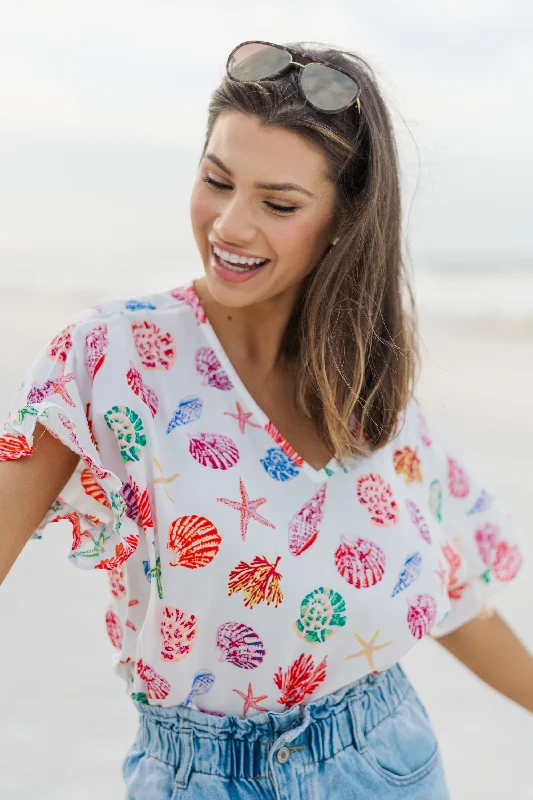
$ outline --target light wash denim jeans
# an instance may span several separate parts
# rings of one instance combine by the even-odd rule
[[[248,719],[232,715],[219,717],[183,706],[163,707],[134,702],[140,712],[140,724],[136,739],[125,758],[122,770],[127,789],[126,800],[177,800],[181,798],[217,800],[368,800],[375,798],[381,800],[450,800],[435,732],[424,706],[399,663],[385,671],[370,675],[302,707],[296,706],[281,712],[262,712]]]

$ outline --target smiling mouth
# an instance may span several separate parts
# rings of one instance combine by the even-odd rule
[[[222,250],[214,245],[211,245],[214,257],[219,264],[227,269],[237,272],[248,272],[259,268],[267,263],[269,259],[254,258],[256,257],[249,258],[235,254],[232,254],[227,251]]]

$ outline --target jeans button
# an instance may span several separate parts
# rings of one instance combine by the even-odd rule
[[[278,751],[276,756],[279,763],[283,764],[287,762],[290,757],[290,751],[288,747],[282,746]]]

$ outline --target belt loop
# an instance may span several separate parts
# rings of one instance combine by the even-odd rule
[[[174,781],[174,789],[171,800],[177,800],[181,795],[181,790],[186,789],[188,785],[189,779],[193,764],[194,750],[194,744],[193,733],[190,728],[185,728],[180,725],[179,734],[179,746],[176,753],[177,765],[176,773]]]
[[[367,693],[363,691],[350,698],[348,704],[352,722],[352,729],[355,746],[358,752],[363,752],[367,746],[364,723],[365,719],[365,705],[368,701]]]

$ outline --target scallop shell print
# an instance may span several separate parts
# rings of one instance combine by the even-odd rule
[[[155,392],[145,384],[140,373],[130,361],[130,368],[126,375],[128,385],[137,396],[141,397],[142,401],[148,406],[153,418],[156,415],[158,407],[158,398]]]
[[[224,370],[214,350],[211,347],[205,346],[199,348],[196,352],[196,368],[200,378],[200,383],[204,386],[208,386],[226,391],[231,390],[233,386],[228,376]]]
[[[190,615],[177,608],[166,606],[162,610],[161,626],[160,628],[162,639],[160,656],[162,661],[168,661],[177,662],[182,660],[190,653],[192,645],[197,635],[197,619],[194,615]]]
[[[200,397],[192,396],[188,396],[181,400],[169,423],[166,433],[169,434],[175,427],[186,425],[199,419],[202,413],[203,407],[203,402]]]
[[[312,644],[322,643],[346,623],[346,608],[345,601],[339,593],[326,587],[319,587],[305,596],[300,607],[300,617],[294,624],[294,629],[298,635],[306,641]]]
[[[69,325],[54,337],[49,344],[47,350],[47,355],[53,360],[65,362],[69,353],[72,348],[72,342],[71,333],[72,329],[76,327],[74,324]]]
[[[296,556],[300,555],[314,543],[318,535],[323,516],[323,508],[325,500],[327,484],[323,484],[319,489],[302,507],[292,518],[289,524],[289,549],[292,554]]]
[[[269,448],[264,458],[260,459],[260,461],[268,475],[276,480],[282,481],[286,481],[299,475],[299,471],[290,457],[280,448]]]
[[[85,341],[84,358],[87,371],[93,382],[96,374],[104,362],[108,346],[108,331],[106,323],[97,326],[87,334]]]
[[[122,458],[124,462],[135,461],[139,461],[142,454],[142,449],[146,444],[146,437],[144,433],[142,420],[138,414],[131,409],[125,406],[114,406],[103,416],[108,426],[113,432],[117,440],[120,450]]]
[[[411,633],[415,638],[420,639],[429,632],[435,622],[437,606],[435,599],[431,594],[419,594],[409,605],[407,617],[408,626]]]
[[[221,434],[211,433],[200,433],[195,435],[189,435],[189,452],[199,464],[216,469],[226,470],[234,466],[239,461],[239,451],[234,441],[229,437]]]
[[[400,449],[395,450],[393,456],[393,462],[395,471],[398,475],[402,475],[408,485],[414,482],[422,483],[423,479],[420,460],[417,454],[417,448],[413,449],[407,445]]]
[[[392,488],[379,473],[369,473],[358,477],[356,491],[359,502],[366,507],[369,513],[372,524],[383,527],[389,527],[398,523],[398,508],[396,500],[393,497]]]
[[[136,665],[137,675],[146,682],[148,698],[156,700],[166,699],[171,689],[170,683],[164,678],[157,673],[151,665],[145,664],[141,658],[139,658]]]
[[[193,515],[188,515],[177,518],[172,524],[169,530],[167,547],[174,553],[174,560],[170,562],[170,566],[180,566],[192,569],[204,567],[210,563],[217,554],[222,540],[217,529],[212,522],[203,516]]]
[[[342,534],[341,542],[334,553],[335,565],[341,577],[356,588],[368,588],[380,582],[385,572],[386,558],[384,551],[374,542],[361,538],[351,541]]]
[[[405,589],[415,581],[420,575],[422,564],[422,556],[420,552],[416,552],[407,556],[397,582],[392,592],[392,597]]]
[[[450,493],[453,497],[460,498],[466,497],[470,490],[470,481],[466,472],[455,459],[449,457],[447,458],[448,466],[448,484]]]
[[[409,499],[405,499],[405,504],[411,520],[421,536],[428,544],[432,544],[432,539],[429,527],[420,510],[416,504]]]
[[[132,322],[131,326],[136,348],[141,360],[142,365],[147,369],[156,369],[169,370],[174,366],[176,359],[176,351],[172,335],[168,332],[164,332],[154,323],[148,320]]]
[[[219,651],[218,661],[226,661],[244,669],[252,669],[257,667],[262,663],[265,653],[264,645],[255,631],[243,623],[235,622],[224,622],[217,628],[216,639],[216,645]]]

